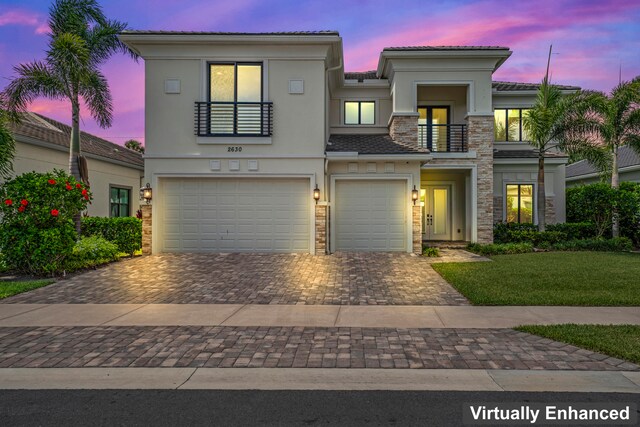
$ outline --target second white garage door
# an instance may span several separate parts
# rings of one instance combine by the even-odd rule
[[[407,251],[407,223],[406,208],[407,204],[406,181],[402,180],[337,180],[335,187],[335,248],[339,251]]]
[[[162,221],[159,225],[161,250],[167,252],[310,252],[310,200],[309,179],[197,179],[193,178],[177,179],[162,179],[163,206]]]

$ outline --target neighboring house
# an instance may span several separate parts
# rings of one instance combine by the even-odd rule
[[[621,146],[618,154],[619,162],[619,182],[627,181],[640,183],[640,155],[629,146]],[[569,187],[584,184],[589,184],[601,181],[601,177],[596,168],[586,160],[582,160],[566,166],[566,185]]]
[[[123,41],[146,60],[146,180],[153,186],[152,252],[247,252],[421,251],[422,240],[492,242],[494,221],[535,222],[537,157],[521,127],[521,113],[534,103],[537,85],[492,81],[492,75],[513,53],[504,46],[428,46],[387,48],[381,51],[377,71],[344,73],[342,40],[337,32],[233,33],[130,31],[120,35]],[[549,153],[545,172],[548,223],[565,221],[565,155]],[[563,86],[563,93],[574,92],[577,87]]]
[[[88,208],[88,215],[93,216],[134,216],[139,208],[139,192],[144,174],[144,163],[141,154],[81,131],[81,150],[87,161],[90,186],[94,197]],[[69,170],[69,158],[70,126],[35,113],[27,113],[22,116],[22,123],[10,127],[16,141],[16,151],[13,163],[14,174],[19,175],[30,171],[45,172],[55,169]]]

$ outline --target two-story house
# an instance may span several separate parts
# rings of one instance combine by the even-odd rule
[[[495,221],[535,222],[537,158],[521,125],[523,111],[534,103],[536,85],[492,81],[492,75],[511,55],[509,48],[494,46],[433,46],[386,48],[380,54],[377,71],[350,73],[344,71],[342,40],[337,32],[229,33],[133,31],[122,34],[121,39],[145,59],[146,129],[145,175],[153,190],[153,202],[145,218],[154,220],[145,233],[146,242],[152,234],[152,252],[280,252],[391,251],[420,252],[423,241],[457,241],[490,242]],[[546,168],[547,222],[564,221],[564,155],[549,156]]]

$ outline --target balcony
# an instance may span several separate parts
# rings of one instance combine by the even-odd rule
[[[447,152],[468,152],[468,133],[466,124],[418,124],[418,143],[419,147],[429,149],[432,153]]]
[[[273,102],[195,102],[195,135],[202,137],[268,137],[272,135],[273,129]]]

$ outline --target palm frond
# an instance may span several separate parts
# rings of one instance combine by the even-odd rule
[[[7,125],[8,123],[8,118],[6,114],[3,110],[0,110],[0,176],[7,177],[13,171],[12,160],[15,154],[15,140]]]
[[[76,76],[80,76],[89,67],[89,50],[84,40],[76,34],[68,33],[61,33],[54,37],[47,53],[47,61],[50,65],[50,68],[56,69],[68,79],[77,80]]]
[[[61,99],[70,96],[64,83],[54,69],[47,64],[42,62],[35,62],[27,64],[22,64],[13,68],[18,76],[8,84],[3,93],[8,111],[14,116],[17,112],[26,111],[29,104],[36,98],[41,96],[53,99]]]
[[[85,101],[92,115],[101,127],[105,128],[110,126],[113,118],[113,106],[112,99],[107,80],[104,75],[97,70],[94,70],[85,76],[86,78],[82,80],[78,91]]]
[[[106,19],[97,0],[56,0],[49,9],[49,24],[52,35],[67,33],[81,34],[86,33],[91,25],[95,23],[100,24],[104,23]]]
[[[113,53],[122,53],[128,55],[137,61],[138,55],[118,39],[118,34],[127,29],[127,24],[116,20],[107,20],[104,24],[95,26],[89,30],[86,40],[90,50],[92,62],[98,64],[103,62],[109,58]]]

